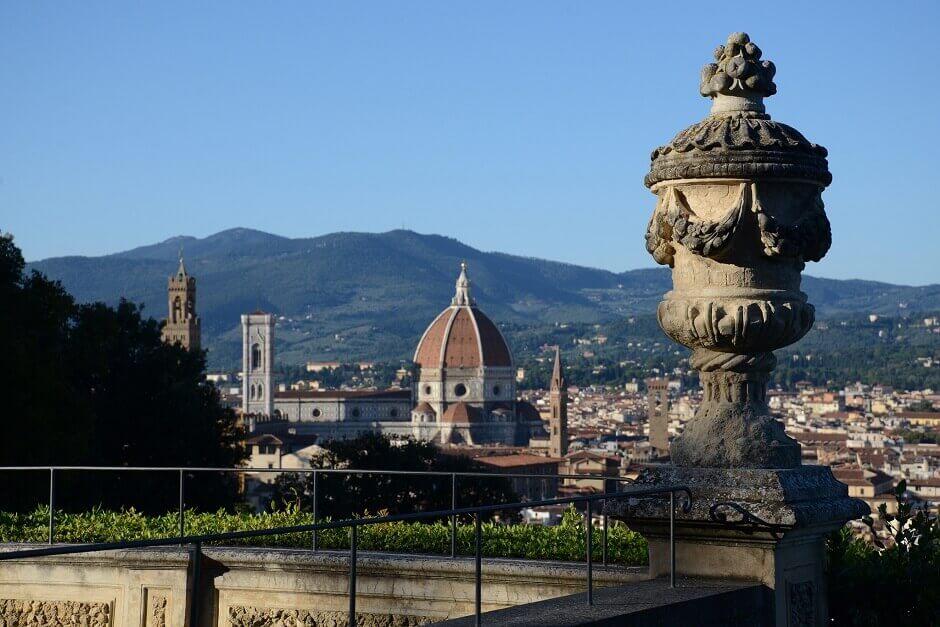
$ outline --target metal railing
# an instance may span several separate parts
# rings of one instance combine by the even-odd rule
[[[475,570],[475,625],[482,626],[482,524],[481,515],[506,510],[578,503],[586,503],[586,531],[587,599],[589,605],[593,606],[593,538],[592,503],[621,498],[659,497],[667,494],[669,498],[670,585],[675,588],[675,544],[674,525],[677,493],[684,493],[686,497],[682,507],[684,512],[690,511],[692,496],[688,486],[670,486],[653,488],[631,489],[614,493],[564,497],[525,502],[507,503],[368,518],[326,522],[275,528],[188,536],[181,534],[177,537],[156,539],[61,546],[0,552],[0,561],[121,549],[156,547],[191,544],[193,581],[192,585],[193,595],[189,610],[189,627],[197,627],[200,615],[200,584],[202,544],[293,533],[316,532],[329,529],[350,528],[348,625],[356,627],[356,598],[358,543],[358,527],[369,525],[396,522],[417,521],[422,519],[464,516],[474,516]]]
[[[49,472],[48,507],[49,511],[47,544],[53,544],[55,540],[56,473],[75,471],[108,472],[158,472],[178,474],[178,514],[179,536],[185,536],[185,517],[186,475],[194,473],[220,473],[237,474],[268,473],[312,475],[311,486],[312,523],[319,519],[318,478],[323,475],[369,475],[450,477],[451,509],[456,510],[458,506],[458,478],[490,478],[556,480],[573,479],[587,481],[604,481],[606,493],[607,481],[616,484],[632,483],[632,479],[605,475],[509,473],[425,471],[365,469],[340,469],[322,468],[300,469],[266,468],[167,467],[74,466],[3,466],[0,472]],[[457,516],[450,516],[450,556],[456,558],[457,526]],[[605,513],[602,517],[603,548],[602,561],[606,567],[608,561],[608,518]],[[318,551],[319,535],[316,529],[312,535],[312,549]]]

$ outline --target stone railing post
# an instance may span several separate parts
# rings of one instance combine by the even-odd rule
[[[644,182],[658,198],[646,235],[646,248],[658,263],[672,267],[673,289],[665,295],[656,312],[664,333],[693,351],[690,363],[699,373],[704,398],[699,409],[670,447],[672,465],[653,468],[640,475],[643,484],[683,483],[692,487],[696,499],[690,514],[679,514],[677,564],[681,574],[759,580],[774,591],[771,612],[775,625],[825,625],[827,618],[822,572],[824,534],[869,511],[862,502],[848,498],[846,487],[834,479],[828,467],[801,466],[800,445],[786,434],[783,425],[772,416],[765,400],[768,377],[775,365],[774,350],[796,342],[812,328],[815,310],[799,287],[805,261],[819,261],[827,252],[832,238],[821,195],[831,181],[825,149],[766,114],[763,99],[775,94],[775,67],[745,33],[734,33],[715,52],[715,60],[702,70],[700,93],[713,101],[710,114],[652,153],[651,168]],[[663,522],[669,515],[658,502],[635,505],[612,503],[608,511],[649,536],[651,572],[653,577],[666,571]]]

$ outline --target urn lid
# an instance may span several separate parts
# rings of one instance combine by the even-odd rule
[[[733,33],[714,53],[716,62],[708,64],[702,70],[700,94],[713,100],[710,116],[678,133],[670,143],[654,150],[651,156],[651,168],[644,181],[648,187],[667,180],[698,178],[781,178],[810,180],[826,186],[831,182],[826,149],[809,141],[796,129],[773,120],[765,112],[763,99],[776,93],[774,64],[768,60],[761,60],[761,51],[745,33]]]

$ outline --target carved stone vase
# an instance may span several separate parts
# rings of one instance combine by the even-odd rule
[[[800,464],[800,445],[784,433],[783,426],[771,416],[766,403],[767,379],[776,362],[772,351],[800,340],[812,327],[815,311],[799,288],[804,261],[819,261],[831,245],[830,227],[820,194],[830,181],[825,149],[808,141],[794,128],[771,120],[764,111],[763,98],[775,93],[773,63],[760,60],[761,52],[743,33],[733,34],[716,52],[717,63],[704,67],[701,92],[713,99],[711,114],[652,153],[652,167],[644,182],[659,198],[646,234],[646,247],[658,263],[671,266],[674,286],[657,308],[659,324],[672,339],[694,350],[690,365],[699,372],[704,395],[702,406],[670,449],[673,463],[680,466],[713,467],[790,468]]]
[[[691,366],[699,372],[704,402],[670,447],[672,465],[654,465],[641,472],[636,487],[686,486],[693,497],[670,524],[670,504],[662,499],[611,500],[604,511],[647,537],[651,578],[671,572],[673,557],[677,574],[697,577],[753,580],[768,587],[769,606],[749,619],[751,625],[822,626],[827,624],[823,551],[826,533],[869,512],[865,503],[848,497],[847,488],[836,480],[827,466],[801,466],[800,447],[769,412],[766,400],[767,381],[775,363],[773,351],[799,340],[812,328],[815,310],[799,287],[805,261],[819,261],[830,248],[831,235],[821,196],[831,181],[826,150],[766,115],[763,99],[775,93],[774,67],[745,33],[734,33],[715,52],[715,61],[703,69],[700,92],[713,100],[710,114],[652,153],[651,168],[644,182],[658,198],[646,235],[647,248],[657,262],[672,267],[673,288],[657,307],[658,320],[666,335],[692,349]],[[676,553],[670,552],[670,538],[674,530]]]

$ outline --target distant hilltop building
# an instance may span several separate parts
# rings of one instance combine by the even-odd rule
[[[171,344],[177,343],[189,350],[198,351],[201,346],[201,331],[200,320],[196,314],[196,279],[187,273],[182,254],[180,254],[177,273],[168,279],[168,316],[162,328],[161,335],[164,342]]]
[[[515,371],[511,352],[499,329],[476,305],[471,296],[466,264],[462,264],[451,304],[434,319],[421,338],[415,353],[415,374],[413,390],[349,391],[311,390],[274,391],[272,374],[274,317],[262,312],[242,316],[243,334],[243,412],[250,424],[267,433],[287,432],[297,435],[317,435],[323,438],[354,437],[362,431],[377,431],[392,436],[412,436],[445,444],[486,444],[527,445],[531,437],[545,434],[539,412],[529,402],[516,400]]]

